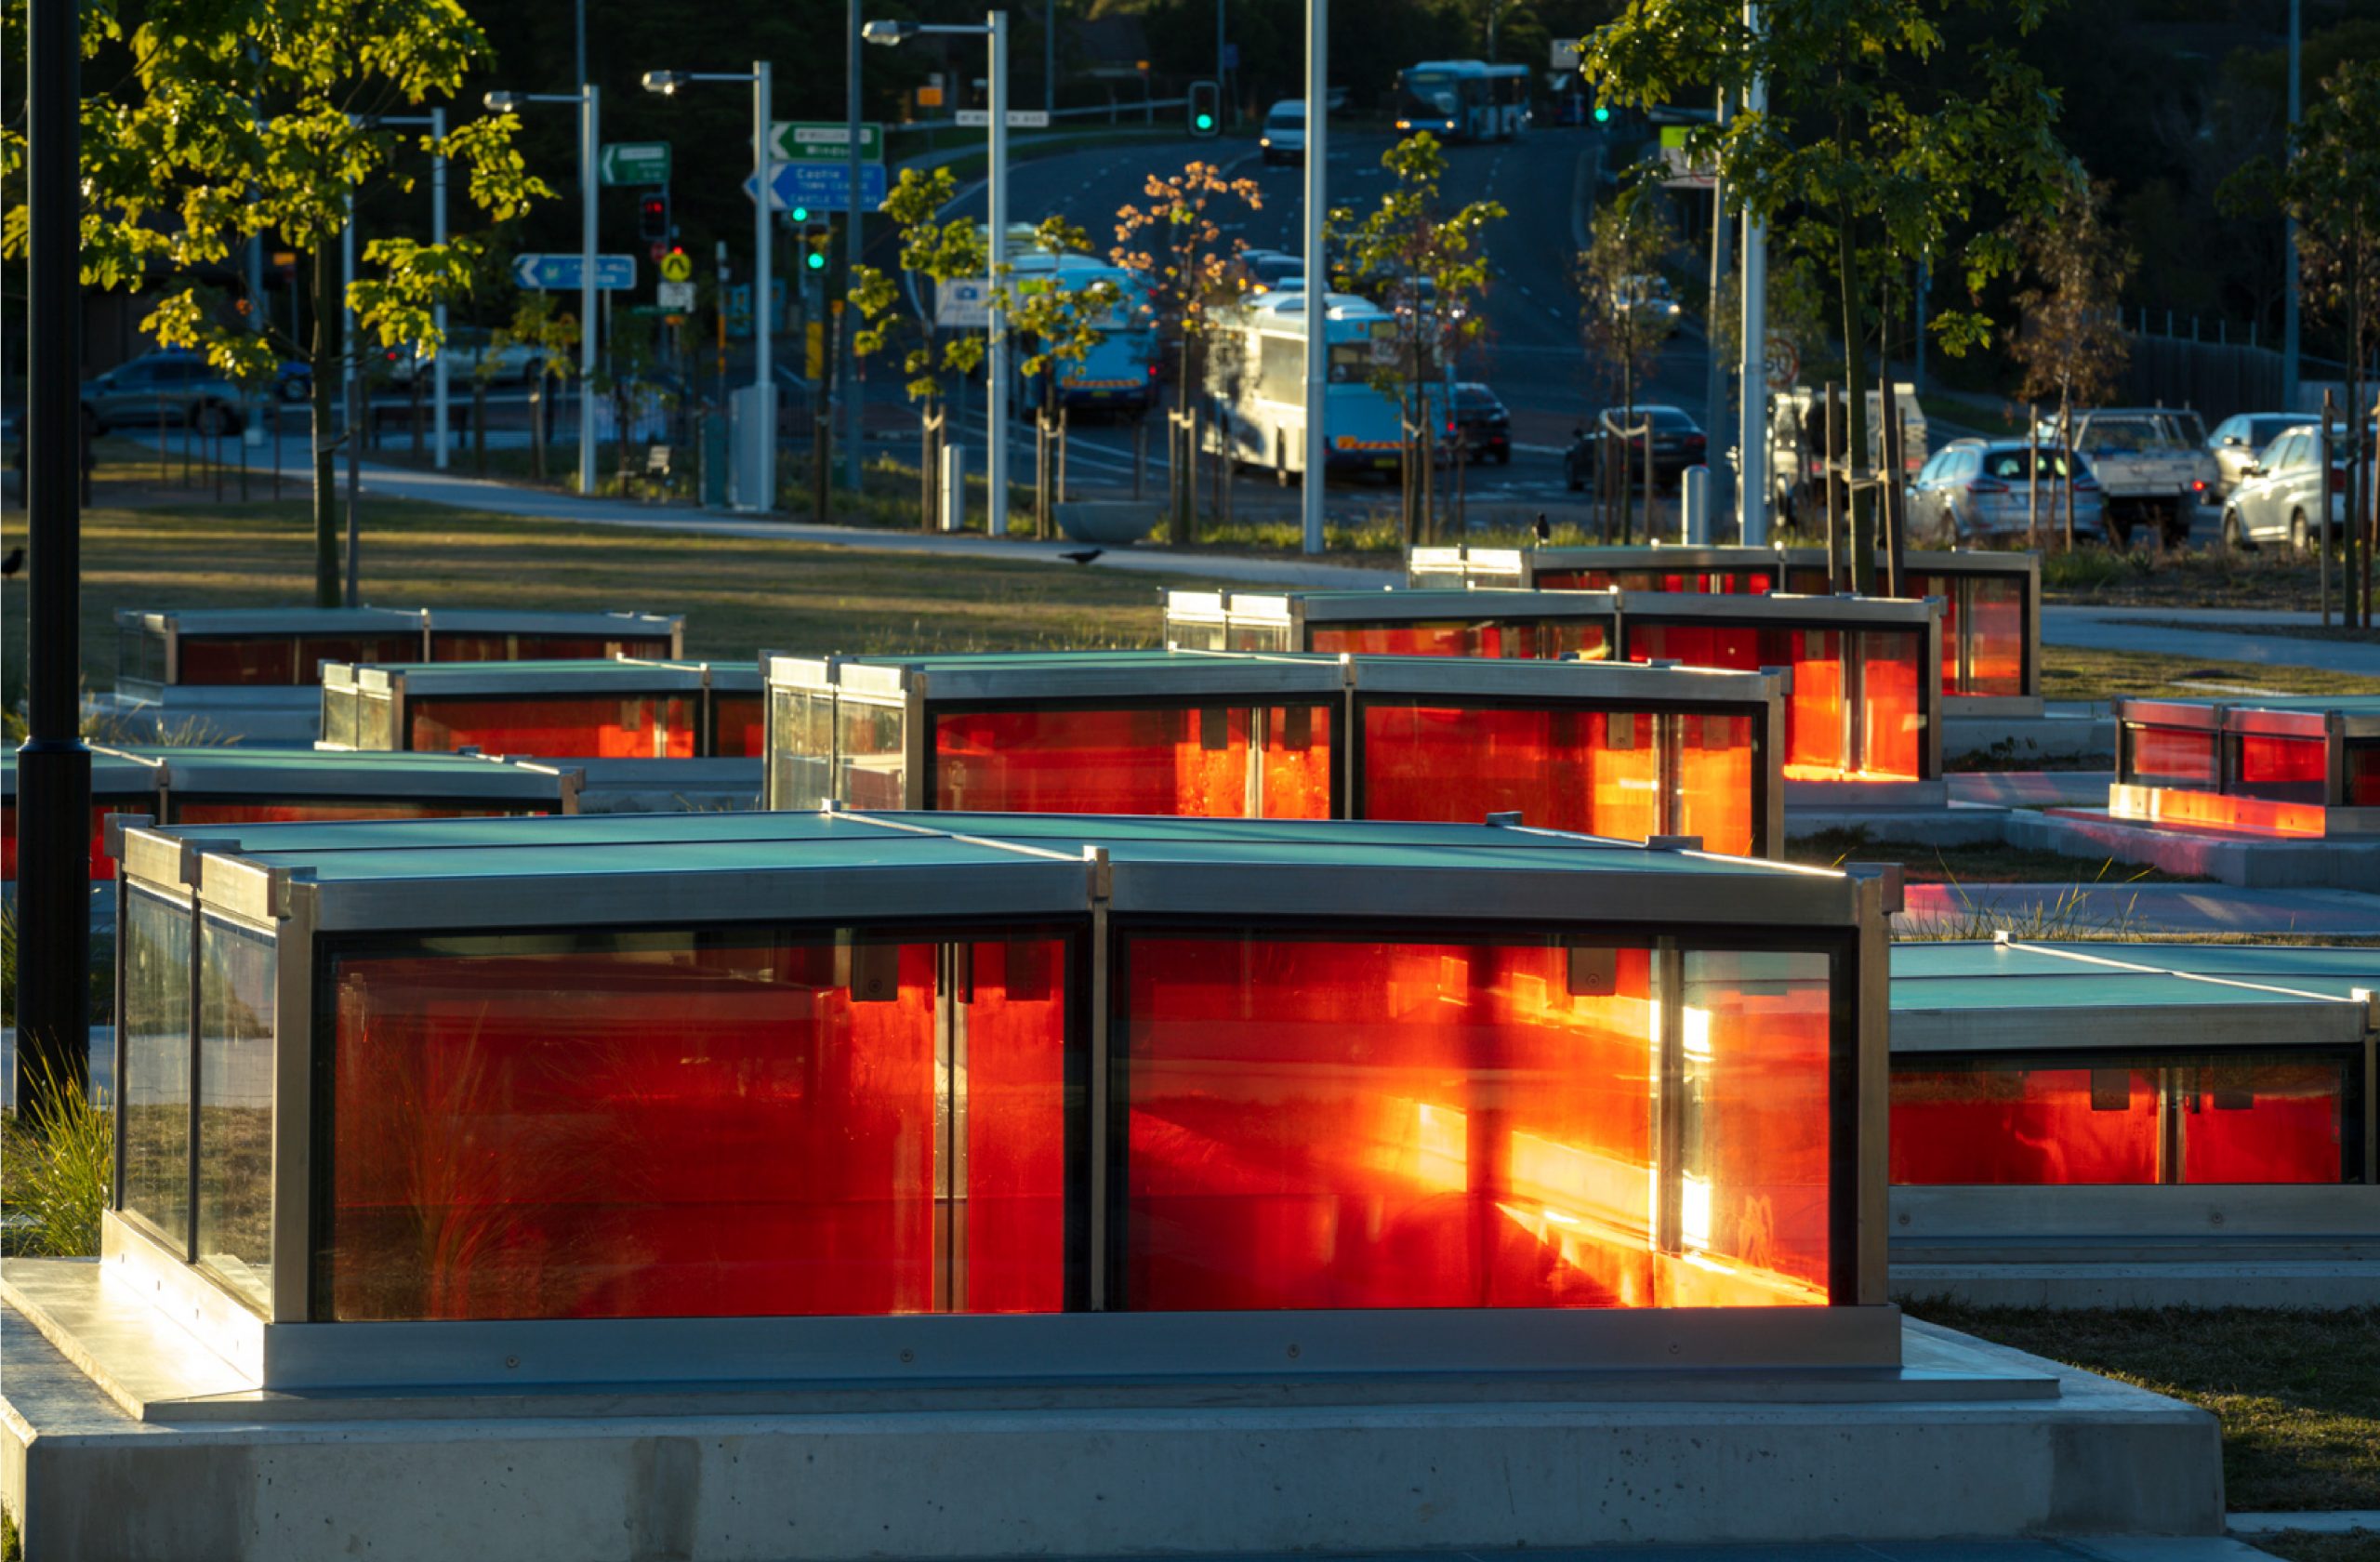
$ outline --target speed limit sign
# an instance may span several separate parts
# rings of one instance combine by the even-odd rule
[[[1797,380],[1800,367],[1798,353],[1791,340],[1779,335],[1772,335],[1767,338],[1765,369],[1769,389],[1778,392],[1791,388]]]

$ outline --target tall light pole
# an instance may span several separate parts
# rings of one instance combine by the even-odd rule
[[[847,112],[847,177],[849,198],[846,230],[846,289],[853,285],[864,259],[864,212],[862,197],[861,94],[862,0],[848,0],[846,80]],[[861,443],[863,425],[854,343],[858,324],[849,305],[842,310],[837,353],[839,389],[844,403],[844,483],[854,496],[862,486]]]
[[[1302,255],[1304,274],[1305,377],[1304,471],[1302,487],[1302,549],[1311,556],[1325,551],[1324,490],[1327,470],[1328,324],[1329,289],[1322,227],[1327,214],[1328,23],[1329,0],[1307,0]]]
[[[582,203],[579,484],[582,495],[592,495],[595,487],[596,441],[590,390],[596,362],[597,326],[597,199],[600,183],[600,99],[597,86],[583,82],[578,92],[570,94],[526,94],[498,91],[488,92],[483,101],[491,112],[512,114],[527,103],[567,103],[579,109],[579,153]]]
[[[1743,210],[1744,243],[1741,266],[1740,351],[1738,478],[1740,541],[1745,546],[1765,546],[1768,541],[1769,498],[1766,464],[1765,322],[1765,227],[1748,202]],[[1756,116],[1766,113],[1766,85],[1764,76],[1754,73],[1745,90],[1744,111]],[[1748,0],[1743,12],[1746,29],[1757,42],[1761,33],[1758,5]]]
[[[449,361],[443,349],[432,363],[434,466],[442,470],[449,467],[450,390]],[[446,160],[442,152],[432,155],[432,241],[442,246],[447,239]],[[422,115],[373,115],[372,123],[381,126],[416,126],[428,128],[434,141],[443,142],[445,133],[445,112],[443,106],[433,107]],[[443,297],[433,306],[433,321],[443,342],[448,322],[446,303]],[[347,240],[347,283],[353,284],[351,220]],[[348,329],[352,330],[351,311],[348,319]]]
[[[2286,218],[2284,234],[2284,268],[2285,275],[2282,377],[2286,408],[2298,411],[2300,389],[2300,276],[2295,218]],[[2301,0],[2289,0],[2287,155],[2294,157],[2297,129],[2302,113],[2301,76]]]
[[[1005,10],[991,10],[984,26],[878,20],[866,23],[861,32],[866,42],[892,46],[921,34],[982,35],[989,41],[989,79],[987,205],[989,289],[989,313],[986,394],[987,443],[985,468],[987,485],[987,530],[991,536],[1004,536],[1007,526],[1009,364],[1004,298],[1007,263],[1007,216],[1008,20]]]
[[[1713,171],[1712,251],[1706,318],[1705,427],[1715,433],[1723,428],[1726,410],[1724,370],[1713,328],[1721,319],[1725,290],[1732,266],[1733,222],[1727,208],[1727,182]],[[1710,513],[1718,514],[1732,510],[1731,470],[1725,460],[1710,463],[1711,474],[1706,496]],[[1715,124],[1723,134],[1730,123],[1728,95],[1724,86],[1717,94]]]
[[[776,419],[773,358],[773,261],[771,237],[774,192],[772,62],[757,60],[748,73],[646,72],[641,79],[644,89],[672,97],[686,85],[696,83],[750,84],[754,94],[753,153],[756,168],[756,229],[752,318],[756,348],[754,398],[760,427],[755,466],[758,495],[744,496],[744,508],[764,510],[774,509]]]

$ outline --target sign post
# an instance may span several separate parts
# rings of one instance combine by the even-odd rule
[[[852,211],[849,168],[846,164],[812,161],[773,163],[770,208],[779,212],[803,208],[813,212]],[[874,210],[881,205],[887,190],[887,171],[882,164],[861,165],[860,209]],[[747,177],[743,187],[748,198],[757,198],[758,182],[756,175]]]
[[[516,256],[511,270],[516,285],[528,290],[574,291],[588,285],[584,279],[584,258],[575,253],[526,253]],[[632,254],[598,254],[591,286],[594,291],[627,291],[636,285],[636,259]]]
[[[779,122],[772,126],[771,137],[774,159],[780,162],[845,163],[849,157],[850,127],[842,122]],[[859,126],[861,162],[879,165],[883,161],[882,126],[879,122],[863,122]]]
[[[671,159],[669,142],[614,142],[602,146],[599,161],[601,183],[605,186],[661,186],[670,182]]]

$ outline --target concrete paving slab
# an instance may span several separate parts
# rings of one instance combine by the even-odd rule
[[[2104,806],[2115,774],[2110,770],[2074,770],[2070,771],[2005,771],[1952,773],[1946,776],[1951,800],[1962,802],[1993,804],[2008,808],[2040,808],[2055,806]]]
[[[2132,935],[2291,934],[2354,938],[2380,937],[2380,895],[2339,889],[2254,889],[2218,884],[2127,883],[2120,881],[2121,866],[2101,883],[1908,884],[1904,910],[1895,918],[1896,933],[1905,937],[1929,925],[1957,922],[1981,911],[2023,926],[2042,922],[2069,925],[2074,935],[2122,933]],[[2057,927],[2041,935],[2063,936]]]

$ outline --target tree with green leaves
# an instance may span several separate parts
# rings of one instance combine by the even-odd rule
[[[934,530],[934,484],[946,427],[943,377],[971,375],[984,364],[989,341],[984,332],[958,331],[945,340],[932,315],[906,316],[898,310],[903,289],[890,273],[865,265],[854,270],[848,298],[863,322],[854,338],[854,351],[863,357],[887,351],[906,336],[912,339],[903,358],[906,391],[920,414],[921,530]],[[900,270],[938,287],[955,281],[985,277],[989,270],[987,235],[972,218],[941,219],[941,212],[958,197],[957,182],[947,166],[928,171],[905,167],[879,208],[898,228]]]
[[[1370,370],[1373,386],[1398,403],[1405,434],[1405,529],[1408,545],[1434,540],[1436,530],[1435,487],[1436,422],[1431,394],[1441,387],[1450,399],[1453,370],[1461,351],[1478,342],[1486,324],[1478,305],[1489,282],[1489,269],[1481,240],[1488,225],[1507,214],[1495,200],[1474,201],[1449,213],[1439,192],[1447,161],[1436,137],[1422,131],[1389,147],[1380,161],[1395,178],[1374,208],[1357,220],[1349,207],[1332,210],[1326,231],[1327,245],[1338,257],[1333,283],[1343,289],[1374,297],[1394,312],[1396,322],[1396,360]],[[1452,441],[1458,484],[1465,441]]]
[[[1035,388],[1037,536],[1054,536],[1055,503],[1061,500],[1068,424],[1064,393],[1064,368],[1081,365],[1125,306],[1124,291],[1111,279],[1069,277],[1066,259],[1086,258],[1091,245],[1086,232],[1054,214],[1036,229],[1032,252],[1042,262],[1011,263],[994,285],[1004,288],[1004,323],[1027,351],[1018,365],[1021,377]]]
[[[2111,397],[2129,355],[2128,339],[2117,316],[2118,298],[2137,259],[2104,219],[2109,192],[2105,184],[2076,182],[2054,209],[2024,218],[2015,230],[2027,284],[2015,297],[2020,319],[2008,349],[2025,373],[2018,393],[2030,399],[2056,398],[2062,470],[2071,475],[2077,463],[2070,441],[2073,410]],[[2074,547],[2073,483],[2062,483],[2064,544]],[[2035,534],[2029,543],[2038,549],[2042,539]]]
[[[1620,429],[1633,431],[1636,423],[1634,399],[1637,386],[1648,377],[1669,333],[1669,323],[1650,308],[1654,296],[1651,284],[1676,238],[1656,190],[1641,183],[1625,189],[1598,207],[1591,222],[1589,247],[1579,255],[1573,271],[1580,300],[1580,326],[1589,355],[1601,364],[1608,392],[1616,390],[1621,410]],[[1621,544],[1633,541],[1631,513],[1633,463],[1624,453],[1616,458]],[[1652,533],[1654,494],[1646,494],[1646,535]],[[1593,431],[1599,450],[1610,445],[1610,431],[1600,427]],[[1614,476],[1598,462],[1598,483],[1612,483]],[[1632,449],[1634,435],[1624,435]]]
[[[491,349],[476,367],[474,385],[474,430],[483,429],[484,389],[500,368],[500,351],[516,345],[528,349],[533,358],[530,446],[533,480],[541,483],[547,479],[549,379],[569,379],[575,372],[580,326],[575,317],[560,310],[552,294],[542,290],[523,294],[510,321],[491,334]]]
[[[2376,414],[2361,367],[2380,342],[2380,61],[2347,61],[2321,82],[2300,122],[2294,152],[2281,168],[2258,160],[2244,166],[2225,188],[2224,203],[2233,210],[2279,207],[2297,222],[2303,299],[2340,332],[2347,375],[2347,480],[2346,541],[2347,622],[2371,628],[2373,603],[2373,554],[2380,549],[2380,523],[2373,520],[2377,482],[2367,430]]]
[[[1178,176],[1150,176],[1144,187],[1147,204],[1124,205],[1117,214],[1111,260],[1137,276],[1142,298],[1162,340],[1171,344],[1179,365],[1179,406],[1169,416],[1169,471],[1173,485],[1171,537],[1182,545],[1197,542],[1197,466],[1207,368],[1205,350],[1214,310],[1236,300],[1241,290],[1229,264],[1245,244],[1224,235],[1223,214],[1236,207],[1255,210],[1262,205],[1259,185],[1251,179],[1229,179],[1218,165],[1194,160]],[[1218,439],[1218,457],[1228,473],[1228,441]]]
[[[129,68],[84,98],[81,111],[82,276],[86,286],[152,292],[156,302],[142,325],[163,344],[193,349],[244,385],[269,383],[283,355],[308,361],[313,388],[317,602],[339,600],[332,396],[351,343],[341,343],[337,248],[359,198],[381,184],[407,190],[427,165],[400,160],[407,149],[446,156],[477,208],[501,223],[551,192],[527,171],[512,142],[517,122],[503,115],[469,120],[442,139],[400,135],[378,122],[455,95],[466,76],[489,63],[485,38],[456,0],[377,0],[370,7],[280,0],[149,0],[133,24],[112,5],[83,8],[85,57],[128,55]],[[466,294],[486,240],[468,232],[436,245],[393,236],[365,245],[363,274],[345,294],[362,334],[395,348],[437,350],[434,306]],[[260,317],[257,300],[234,300],[214,280],[250,236],[271,237],[311,261],[314,325],[307,341],[293,341]],[[11,258],[25,253],[26,210],[20,201],[7,211],[0,246]],[[0,131],[0,160],[14,170],[25,153],[21,131]]]
[[[1770,224],[1802,212],[1831,230],[1848,402],[1848,449],[1858,462],[1869,452],[1861,338],[1878,267],[1897,274],[1922,257],[1958,256],[1970,295],[2016,268],[2016,251],[2003,223],[2050,209],[2073,179],[2071,161],[2054,132],[2058,99],[2017,51],[2055,0],[1817,0],[1762,7],[1751,19],[1740,0],[1637,0],[1584,42],[1582,70],[1601,103],[1650,106],[1726,91],[1730,104],[1750,104],[1754,83],[1765,84],[1765,110],[1737,109],[1726,124],[1694,126],[1686,134],[1688,158],[1714,168],[1732,197]],[[1979,309],[1943,311],[1932,322],[1944,351],[1954,355],[1989,341],[1993,324]],[[1867,488],[1858,489],[1853,531],[1854,584],[1873,589],[1875,539]],[[1954,11],[1986,20],[1982,39],[1951,59],[1944,33]]]

